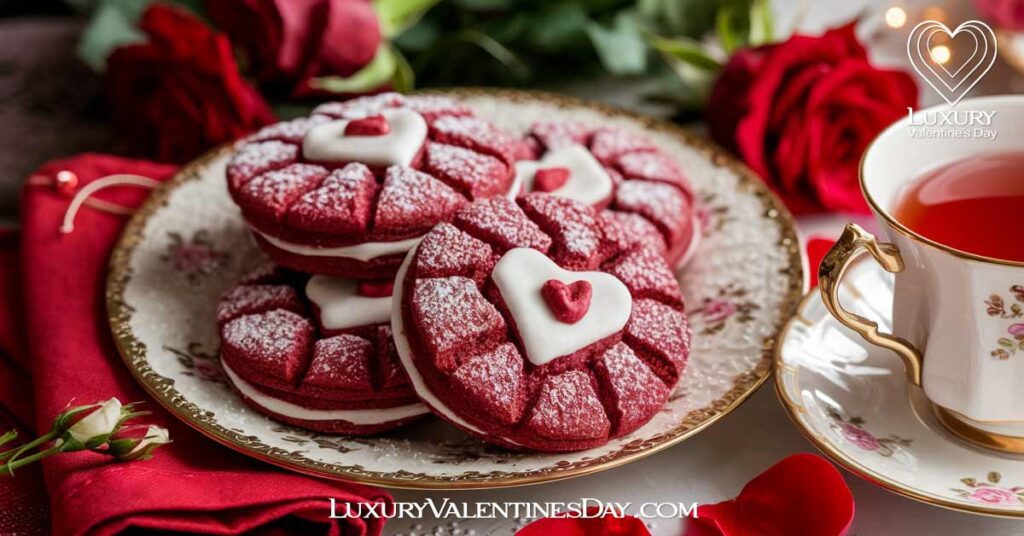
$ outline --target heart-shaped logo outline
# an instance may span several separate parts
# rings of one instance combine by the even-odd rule
[[[921,78],[930,86],[951,106],[955,106],[992,68],[998,55],[995,32],[985,23],[978,20],[969,20],[962,23],[952,31],[943,23],[933,20],[925,20],[915,26],[911,31],[907,40],[907,54],[911,65]],[[940,32],[946,34],[952,39],[962,32],[972,37],[974,41],[974,50],[967,60],[952,72],[934,58],[930,44],[933,37]],[[933,68],[932,63],[938,66],[939,70]]]

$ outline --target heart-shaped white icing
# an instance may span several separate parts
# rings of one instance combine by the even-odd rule
[[[568,198],[587,204],[593,205],[609,198],[613,188],[613,182],[607,171],[584,146],[573,144],[554,149],[546,154],[538,161],[520,161],[515,163],[516,180],[522,184],[524,191],[532,191],[534,179],[537,170],[545,168],[560,167],[567,168],[570,173],[567,181],[559,188],[549,193]]]
[[[345,135],[344,131],[351,120],[345,119],[337,120],[315,126],[308,131],[303,140],[302,147],[303,155],[307,160],[323,162],[360,162],[370,166],[383,166],[394,165],[409,166],[413,161],[425,142],[428,130],[426,121],[420,114],[410,109],[400,108],[385,110],[381,113],[390,127],[388,134],[372,136],[356,135]]]
[[[320,320],[325,329],[334,330],[365,326],[389,322],[390,318],[392,296],[372,297],[363,296],[358,293],[358,284],[355,280],[315,275],[306,283],[306,296],[320,309]]]
[[[541,252],[531,248],[514,248],[505,253],[496,265],[491,275],[514,321],[528,358],[535,365],[543,365],[559,357],[570,354],[617,332],[625,326],[631,314],[632,298],[626,286],[616,276],[601,272],[576,272],[563,269]],[[556,319],[541,294],[541,286],[550,279],[556,279],[567,284],[582,280],[589,282],[592,288],[590,307],[582,319],[572,324],[565,323]]]

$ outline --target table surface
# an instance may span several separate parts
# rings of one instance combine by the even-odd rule
[[[556,483],[503,490],[448,492],[393,491],[397,501],[443,500],[466,501],[569,501],[583,498],[636,503],[659,501],[711,503],[734,496],[749,479],[789,454],[816,451],[793,426],[779,404],[770,380],[742,406],[701,434],[666,451],[613,470]],[[0,20],[0,125],[0,222],[15,222],[19,186],[25,175],[45,160],[82,151],[116,151],[118,147],[100,98],[96,81],[73,59],[72,50],[82,22],[64,18],[21,18]],[[856,500],[857,514],[850,534],[1024,535],[1024,523],[947,511],[892,494],[844,471]],[[877,18],[886,5],[877,2],[836,0],[787,2],[775,0],[779,27],[815,32],[863,13],[866,19]],[[395,520],[387,527],[388,534],[432,533],[449,534],[512,534],[524,520],[464,521],[453,527],[453,520],[422,519],[417,521]],[[643,110],[634,88],[618,82],[561,87],[561,91]],[[903,34],[889,35],[868,20],[863,26],[873,56],[882,63],[901,64]],[[1001,65],[990,74],[980,92],[1020,91],[1021,79]],[[831,234],[842,228],[843,216],[801,220],[803,234]],[[679,520],[653,520],[653,533],[660,535],[680,535]],[[932,104],[935,98],[923,93],[923,104]],[[901,5],[924,5],[920,2],[901,1]],[[963,8],[950,8],[953,15]]]

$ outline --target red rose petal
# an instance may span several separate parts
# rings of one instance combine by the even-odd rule
[[[750,535],[779,536],[798,534],[806,536],[837,536],[845,534],[852,521],[855,507],[853,497],[843,477],[831,463],[814,454],[797,454],[784,459],[749,482],[735,499],[699,507],[697,517],[692,521],[711,529],[724,536],[746,536]]]

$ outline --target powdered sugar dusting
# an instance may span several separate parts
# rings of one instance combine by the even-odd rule
[[[671,307],[653,300],[645,299],[635,301],[631,317],[625,332],[627,342],[641,351],[655,356],[662,361],[669,364],[677,374],[685,363],[689,354],[691,335],[686,315]]]
[[[556,262],[575,269],[583,269],[595,267],[602,259],[598,257],[601,235],[595,212],[591,207],[571,200],[553,195],[529,194],[521,200],[524,207],[555,240],[551,255]]]
[[[679,289],[678,282],[663,260],[656,252],[645,249],[638,248],[620,256],[607,271],[617,277],[628,287],[634,298],[645,297],[653,298],[663,302],[675,305],[683,303]]]
[[[261,216],[274,218],[276,220],[282,218],[291,203],[300,197],[305,193],[318,187],[327,175],[327,170],[320,166],[308,164],[293,164],[286,167],[264,173],[247,183],[242,191],[241,196],[252,204],[252,210]]]
[[[656,151],[657,147],[648,137],[636,131],[618,128],[602,128],[594,131],[591,143],[591,151],[598,160],[607,163],[613,163],[618,156],[626,153],[637,152]]]
[[[466,203],[466,199],[447,185],[429,175],[410,168],[398,166],[390,166],[387,170],[379,200],[374,224],[377,231],[399,233],[428,228],[437,222],[448,220],[460,206]]]
[[[611,426],[603,407],[594,389],[590,376],[582,371],[574,370],[546,378],[540,389],[540,393],[525,425],[531,432],[552,440],[580,440],[602,438],[609,434]]]
[[[343,334],[317,341],[314,346],[312,360],[303,381],[304,385],[338,389],[372,390],[370,360],[373,353],[373,347],[370,341],[354,335]]]
[[[606,404],[611,406],[609,413],[613,416],[616,428],[615,434],[626,433],[638,427],[649,420],[662,406],[669,395],[670,390],[646,364],[624,343],[620,342],[607,350],[597,361],[596,371],[611,395],[611,400],[606,400]]]
[[[488,260],[492,253],[491,246],[470,236],[449,223],[443,223],[436,226],[424,239],[417,248],[416,259],[416,275],[422,277],[446,277],[456,275],[473,277],[478,267]]]
[[[220,300],[217,311],[217,323],[223,323],[245,314],[259,313],[278,308],[298,312],[302,310],[297,293],[294,289],[285,285],[254,284],[250,285],[241,285],[233,288]]]
[[[508,166],[496,158],[460,147],[440,143],[428,142],[426,149],[425,169],[449,185],[458,190],[471,199],[500,195],[508,191],[512,178]]]
[[[511,424],[519,421],[523,412],[525,393],[524,389],[523,360],[513,344],[505,343],[491,351],[471,357],[452,373],[451,378],[469,400],[466,401],[480,413],[504,424]]]
[[[227,171],[227,176],[229,183],[233,189],[238,189],[255,176],[268,170],[285,165],[298,157],[298,146],[274,140],[270,141],[246,144],[232,157],[228,164]]]
[[[455,218],[456,226],[502,250],[518,247],[529,247],[546,252],[551,245],[551,238],[542,232],[540,228],[512,201],[503,197],[498,197],[476,202],[458,213]]]
[[[365,231],[369,226],[376,181],[369,169],[364,164],[352,163],[339,170],[333,170],[318,188],[306,193],[294,204],[290,207],[287,222],[298,228],[315,231],[352,232]]]
[[[421,334],[441,369],[450,369],[454,364],[454,357],[451,352],[462,350],[484,337],[505,330],[505,322],[493,305],[484,298],[473,280],[463,277],[449,277],[417,280],[414,288],[412,302]]]
[[[304,136],[312,126],[323,123],[329,120],[326,116],[313,116],[311,117],[302,117],[274,124],[264,127],[246,139],[249,143],[273,140],[277,140],[296,144],[300,143]]]
[[[677,187],[664,183],[636,180],[622,182],[616,193],[615,208],[638,213],[649,219],[665,233],[669,242],[673,242],[689,228],[692,233],[691,208],[690,201]]]
[[[231,346],[234,351],[246,357],[249,361],[249,365],[289,382],[294,380],[304,365],[301,361],[306,355],[312,342],[313,326],[307,319],[293,312],[279,309],[268,312],[242,316],[228,322],[222,329],[222,337],[225,345]]]

